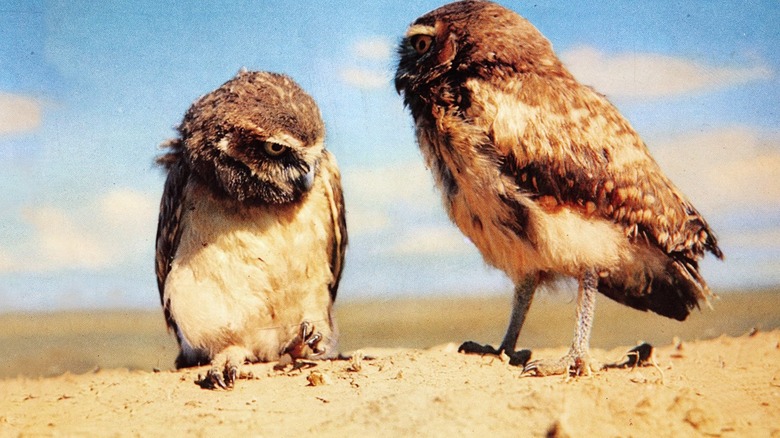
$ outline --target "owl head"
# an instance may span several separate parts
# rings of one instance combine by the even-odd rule
[[[422,104],[429,104],[435,99],[468,99],[460,91],[451,88],[471,77],[486,79],[524,73],[566,74],[554,53],[550,44],[532,24],[516,13],[491,2],[475,0],[467,0],[447,4],[420,17],[410,25],[398,48],[399,61],[394,83],[398,92],[403,93],[405,104],[414,110]]]
[[[241,71],[238,75],[210,93],[197,100],[187,112],[179,128],[181,154],[193,174],[220,195],[227,196],[241,202],[261,204],[275,204],[291,202],[299,198],[311,188],[320,158],[323,152],[325,131],[319,110],[314,100],[289,77],[277,73]]]

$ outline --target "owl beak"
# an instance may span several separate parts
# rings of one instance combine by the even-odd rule
[[[303,176],[302,180],[305,192],[306,191],[308,191],[313,187],[315,174],[315,166],[312,166],[308,172]]]

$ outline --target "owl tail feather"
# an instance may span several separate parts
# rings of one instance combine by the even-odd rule
[[[664,316],[681,321],[685,320],[693,308],[698,308],[700,300],[708,303],[709,298],[714,296],[699,273],[697,262],[682,256],[676,257],[672,256],[659,272],[645,272],[643,281],[638,285],[634,282],[629,286],[617,276],[611,276],[600,279],[598,288],[600,292],[618,302],[642,311],[651,311]]]

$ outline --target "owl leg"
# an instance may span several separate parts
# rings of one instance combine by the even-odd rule
[[[531,362],[524,367],[523,374],[540,376],[557,375],[569,373],[576,376],[589,375],[594,371],[589,352],[589,342],[594,315],[598,281],[598,277],[595,271],[589,269],[584,272],[580,280],[576,313],[577,325],[571,347],[568,353],[559,360],[539,360]]]
[[[243,347],[235,346],[230,346],[214,356],[211,362],[212,367],[209,370],[205,378],[200,382],[201,386],[211,389],[232,389],[240,374],[239,366],[244,364],[245,360],[252,354]]]
[[[464,342],[458,349],[459,352],[478,354],[485,355],[483,354],[501,355],[503,352],[509,356],[511,365],[525,365],[530,358],[531,354],[530,350],[524,350],[516,351],[517,340],[522,327],[533,297],[537,283],[536,275],[532,275],[519,282],[515,287],[512,311],[508,328],[500,347],[496,349],[489,345],[484,345],[469,341]]]

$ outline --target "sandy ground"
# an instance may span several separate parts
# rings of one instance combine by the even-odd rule
[[[299,369],[274,369],[274,364],[246,365],[251,378],[239,380],[233,391],[207,391],[194,383],[205,368],[159,372],[113,369],[84,374],[42,378],[19,377],[0,381],[0,436],[27,435],[214,436],[221,434],[260,436],[347,436],[352,432],[376,436],[471,436],[481,433],[506,436],[780,436],[780,330],[656,347],[654,358],[657,366],[604,370],[591,377],[568,379],[560,377],[521,377],[521,370],[496,358],[459,354],[454,343],[427,349],[366,349],[361,352],[372,359],[310,363]],[[618,361],[630,345],[610,350],[593,350],[594,358],[603,361]],[[561,356],[566,348],[534,350],[535,358]]]

